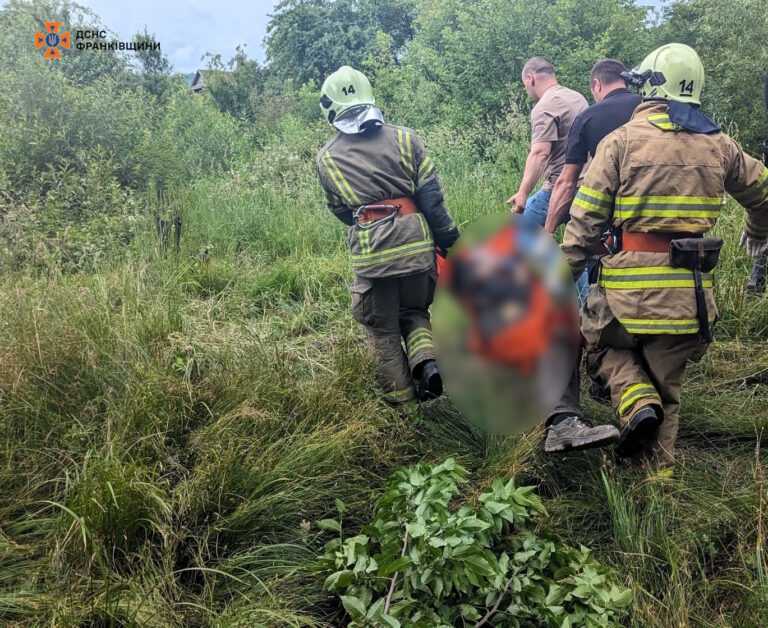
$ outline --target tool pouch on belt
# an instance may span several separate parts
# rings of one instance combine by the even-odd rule
[[[711,343],[712,338],[702,280],[702,273],[712,272],[717,263],[723,242],[721,238],[684,238],[671,241],[669,245],[669,255],[670,265],[674,267],[685,268],[693,272],[696,295],[697,315],[699,326],[699,333],[702,343]]]

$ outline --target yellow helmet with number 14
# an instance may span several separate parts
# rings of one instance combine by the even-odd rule
[[[704,68],[696,51],[685,44],[673,43],[661,46],[649,54],[640,65],[633,69],[626,77],[630,83],[639,88],[639,93],[646,99],[662,99],[700,105],[700,98],[704,82]]]

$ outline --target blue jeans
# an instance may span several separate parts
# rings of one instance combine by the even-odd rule
[[[528,198],[523,213],[523,217],[534,222],[542,227],[545,225],[549,204],[551,197],[551,191],[543,188]],[[578,293],[578,298],[579,308],[583,305],[589,291],[588,272],[586,268],[576,282]],[[567,214],[562,224],[569,220],[570,216]]]

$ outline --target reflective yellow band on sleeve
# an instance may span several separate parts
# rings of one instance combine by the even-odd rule
[[[768,167],[764,167],[757,181],[742,192],[733,194],[734,198],[741,204],[749,205],[756,204],[768,198]]]
[[[609,216],[610,209],[596,204],[582,197],[581,198],[577,192],[577,196],[574,199],[572,206],[580,208],[588,212],[595,213],[605,217]]]
[[[418,172],[418,177],[419,181],[420,181],[427,177],[432,173],[434,169],[434,165],[430,157],[426,156],[421,165]]]
[[[613,197],[609,194],[597,190],[593,188],[583,185],[579,186],[579,192],[588,197],[598,200],[607,202],[609,207],[613,202]]]

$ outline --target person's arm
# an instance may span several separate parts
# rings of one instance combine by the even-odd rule
[[[523,177],[517,192],[507,200],[508,204],[512,205],[513,210],[517,213],[523,213],[528,196],[542,176],[549,156],[551,151],[551,142],[547,141],[541,141],[532,144],[531,149],[527,158],[525,167]]]
[[[763,244],[768,240],[768,167],[746,154],[734,140],[729,138],[727,171],[725,182],[726,191],[734,197],[746,210],[746,221],[742,239],[754,255],[759,254]]]
[[[571,269],[574,279],[579,277],[600,240],[606,226],[612,219],[614,207],[614,200],[619,187],[619,155],[623,144],[617,134],[613,133],[605,138],[600,144],[582,185],[577,192],[570,210],[571,218],[566,228],[561,248]]]
[[[577,192],[578,180],[584,165],[589,160],[588,126],[589,108],[576,116],[569,132],[565,156],[565,165],[555,185],[550,199],[545,228],[547,232],[553,234],[570,209],[573,200]]]
[[[566,163],[554,187],[551,195],[545,226],[545,230],[552,235],[569,211],[574,198],[577,192],[578,183],[578,179],[584,164],[574,164]]]
[[[414,200],[418,207],[420,212],[426,219],[432,231],[435,243],[443,257],[459,237],[458,229],[445,206],[443,190],[438,178],[436,169],[431,158],[427,153],[420,139],[415,135],[411,134],[414,167],[412,179],[415,187]]]

